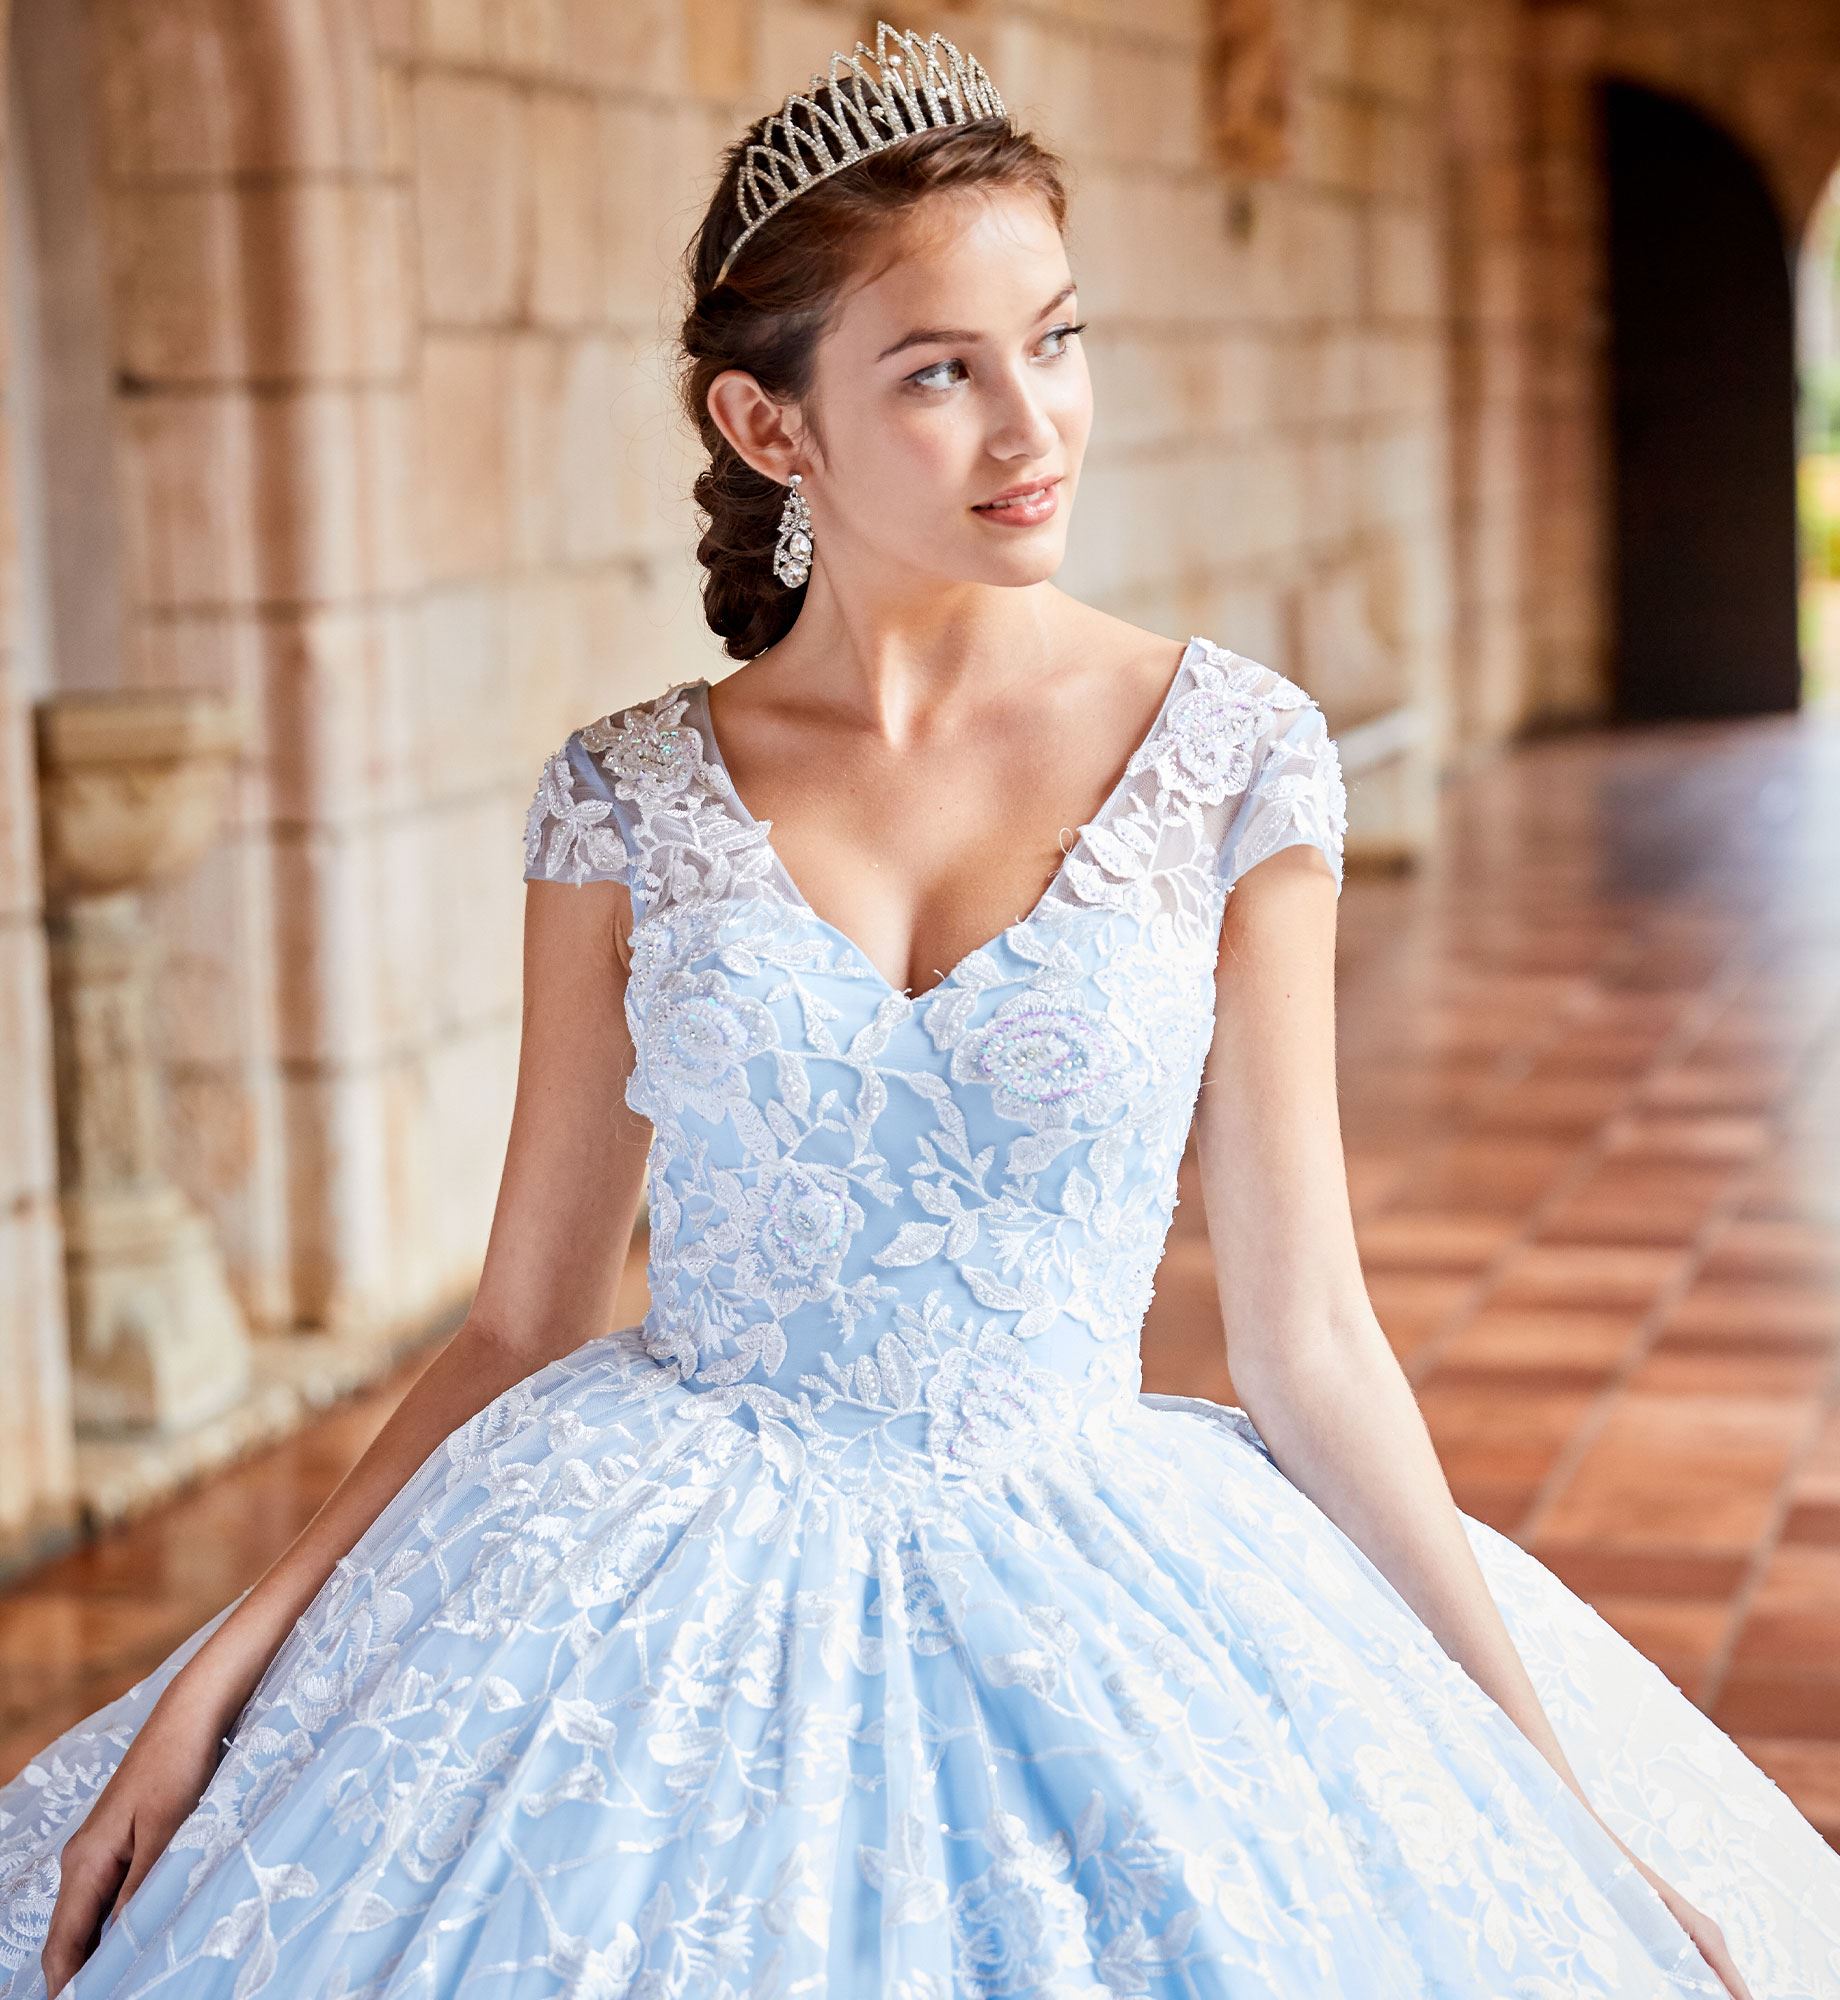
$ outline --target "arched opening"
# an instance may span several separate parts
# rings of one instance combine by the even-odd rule
[[[1798,372],[1798,503],[1801,561],[1800,620],[1805,700],[1809,706],[1840,711],[1840,171],[1838,167],[1811,215],[1803,236],[1796,284]]]
[[[1601,102],[1608,205],[1610,512],[1614,712],[1623,719],[1726,716],[1796,709],[1803,699],[1797,616],[1794,308],[1789,233],[1759,166],[1730,136],[1682,101],[1626,79],[1604,83]]]

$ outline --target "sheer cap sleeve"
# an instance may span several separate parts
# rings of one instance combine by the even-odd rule
[[[576,730],[544,764],[526,818],[524,879],[561,881],[577,885],[592,881],[615,880],[631,888],[633,873],[626,821],[627,808],[614,794],[610,779],[598,766],[583,739],[584,731]]]
[[[1338,750],[1319,705],[1302,688],[1270,668],[1257,667],[1259,682],[1242,714],[1247,732],[1247,777],[1220,839],[1219,874],[1227,890],[1256,864],[1285,847],[1304,843],[1318,848],[1333,873],[1338,896],[1343,885],[1346,794]]]

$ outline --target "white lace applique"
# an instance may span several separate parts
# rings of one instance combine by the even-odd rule
[[[1089,1350],[1069,1406],[1081,1424],[1123,1405],[1139,1387],[1131,1343],[1149,1302],[1212,1022],[1211,978],[1223,895],[1220,847],[1264,779],[1259,758],[1290,712],[1315,707],[1295,684],[1198,637],[1190,641],[1152,727],[1034,909],[917,997],[896,992],[853,945],[812,912],[734,789],[708,726],[707,683],[682,683],[580,731],[618,818],[639,909],[627,1003],[638,1060],[628,1099],[660,1127],[651,1178],[654,1258],[647,1349],[723,1398],[694,1413],[776,1425],[828,1461],[874,1468],[878,1435],[913,1436],[925,1414],[921,1379],[990,1325],[1023,1342],[1077,1327]],[[927,1330],[908,1395],[892,1400],[853,1335],[885,1323],[905,1299]],[[1285,836],[1340,844],[1328,798],[1313,815],[1293,768],[1252,830],[1261,848]]]
[[[618,829],[606,823],[612,808],[605,800],[576,798],[574,772],[565,750],[549,758],[527,815],[525,845],[527,873],[548,879],[582,881],[591,876],[624,876],[626,860]]]

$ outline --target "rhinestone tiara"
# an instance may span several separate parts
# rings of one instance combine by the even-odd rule
[[[916,132],[1005,114],[1004,102],[979,62],[937,32],[925,38],[878,20],[873,52],[859,39],[850,53],[832,52],[827,76],[811,75],[811,95],[795,93],[764,124],[759,138],[747,147],[737,180],[736,205],[746,225],[725,256],[714,282],[722,284],[738,251],[763,224],[811,184]]]

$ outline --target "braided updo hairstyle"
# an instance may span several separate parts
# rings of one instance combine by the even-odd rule
[[[810,584],[787,587],[773,573],[772,556],[788,488],[753,469],[732,447],[708,413],[707,390],[724,370],[743,369],[775,400],[803,404],[813,384],[817,348],[848,284],[868,276],[875,257],[893,257],[923,222],[916,210],[926,195],[1020,190],[1037,196],[1063,231],[1068,207],[1065,162],[1003,116],[915,132],[808,186],[753,234],[719,287],[714,277],[744,225],[736,206],[736,183],[749,145],[761,140],[765,116],[728,147],[716,191],[684,257],[688,304],[677,375],[679,395],[711,459],[691,490],[710,520],[696,551],[706,571],[702,592],[705,619],[735,660],[753,659],[792,628]],[[823,448],[815,410],[803,408],[805,427]],[[951,209],[942,203],[939,226],[950,226]]]

